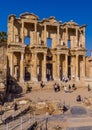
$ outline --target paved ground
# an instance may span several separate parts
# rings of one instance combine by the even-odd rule
[[[53,85],[53,83],[50,84],[45,86],[44,88],[40,88],[40,84],[39,83],[37,84],[32,84],[32,87],[34,87],[31,92],[27,93],[24,93],[23,96],[16,100],[20,100],[26,98],[24,99],[28,99],[32,101],[33,102],[37,102],[35,103],[42,101],[57,102],[61,102],[59,103],[64,104],[70,106],[70,107],[75,106],[83,106],[88,109],[89,108],[82,103],[77,102],[76,99],[77,95],[81,95],[82,99],[84,100],[86,98],[90,98],[91,100],[92,96],[92,90],[90,91],[89,92],[86,85],[85,87],[85,84],[80,85],[80,87],[77,83],[77,89],[73,91],[65,93],[64,90],[62,86],[61,86],[61,90],[58,92],[54,92]],[[48,125],[49,129],[47,130],[55,130],[51,128],[58,125],[62,126],[61,125],[61,123],[62,119],[63,119],[62,125],[63,124],[64,126],[67,118],[68,118],[70,117],[68,117],[69,113],[65,114],[67,115],[63,115],[51,116],[49,119]],[[76,130],[86,130],[91,130],[91,126],[87,126],[87,123],[84,129],[84,127],[78,128]],[[74,130],[76,129],[74,129],[75,127],[69,129],[70,130]],[[92,106],[91,105],[89,109],[92,110]],[[84,118],[88,116],[90,115],[86,115]],[[73,82],[69,83],[72,85]],[[0,129],[0,130],[4,130],[5,129]],[[65,116],[66,118],[63,118]],[[26,130],[26,129],[27,128],[23,129]],[[61,83],[59,84],[61,85]],[[65,85],[64,83],[63,85]]]

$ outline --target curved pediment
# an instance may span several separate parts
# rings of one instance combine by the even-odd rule
[[[33,20],[38,20],[40,18],[38,16],[32,13],[27,12],[22,14],[21,13],[20,18],[32,19]]]

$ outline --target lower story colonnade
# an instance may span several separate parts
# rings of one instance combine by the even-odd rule
[[[17,52],[13,52],[8,54],[10,55],[8,58],[8,70],[10,73],[10,75],[18,81],[22,82],[27,81],[44,81],[55,80],[59,81],[62,80],[63,77],[73,79],[78,80],[85,77],[85,56],[83,55],[77,55],[79,54],[73,55],[65,54],[55,53],[37,52],[29,53]]]

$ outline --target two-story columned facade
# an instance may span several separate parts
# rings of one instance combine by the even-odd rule
[[[15,15],[10,15],[8,19],[8,70],[11,76],[15,78],[17,80],[21,82],[26,80],[33,81],[37,81],[44,80],[42,81],[52,80],[56,80],[60,81],[61,80],[63,76],[72,78],[74,76],[75,79],[80,79],[85,77],[85,56],[86,52],[85,43],[85,25],[81,26],[71,20],[71,21],[63,23],[56,21],[55,17],[51,17],[47,19],[43,19],[41,22],[39,19],[35,14],[29,13],[24,13],[23,15],[22,13],[18,19]]]

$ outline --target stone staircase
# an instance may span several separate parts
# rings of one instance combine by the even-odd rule
[[[32,91],[36,91],[42,89],[46,90],[51,89],[53,89],[53,85],[56,83],[59,84],[61,89],[66,85],[67,86],[69,86],[69,83],[72,87],[72,84],[75,84],[77,88],[87,87],[88,83],[84,81],[75,81],[71,80],[66,83],[61,81],[47,81],[43,83],[45,83],[45,87],[41,88],[40,85],[41,82],[31,82],[18,83],[22,88],[23,89],[23,93],[27,92],[26,91],[26,87],[27,83],[28,83],[31,88],[32,86]]]

